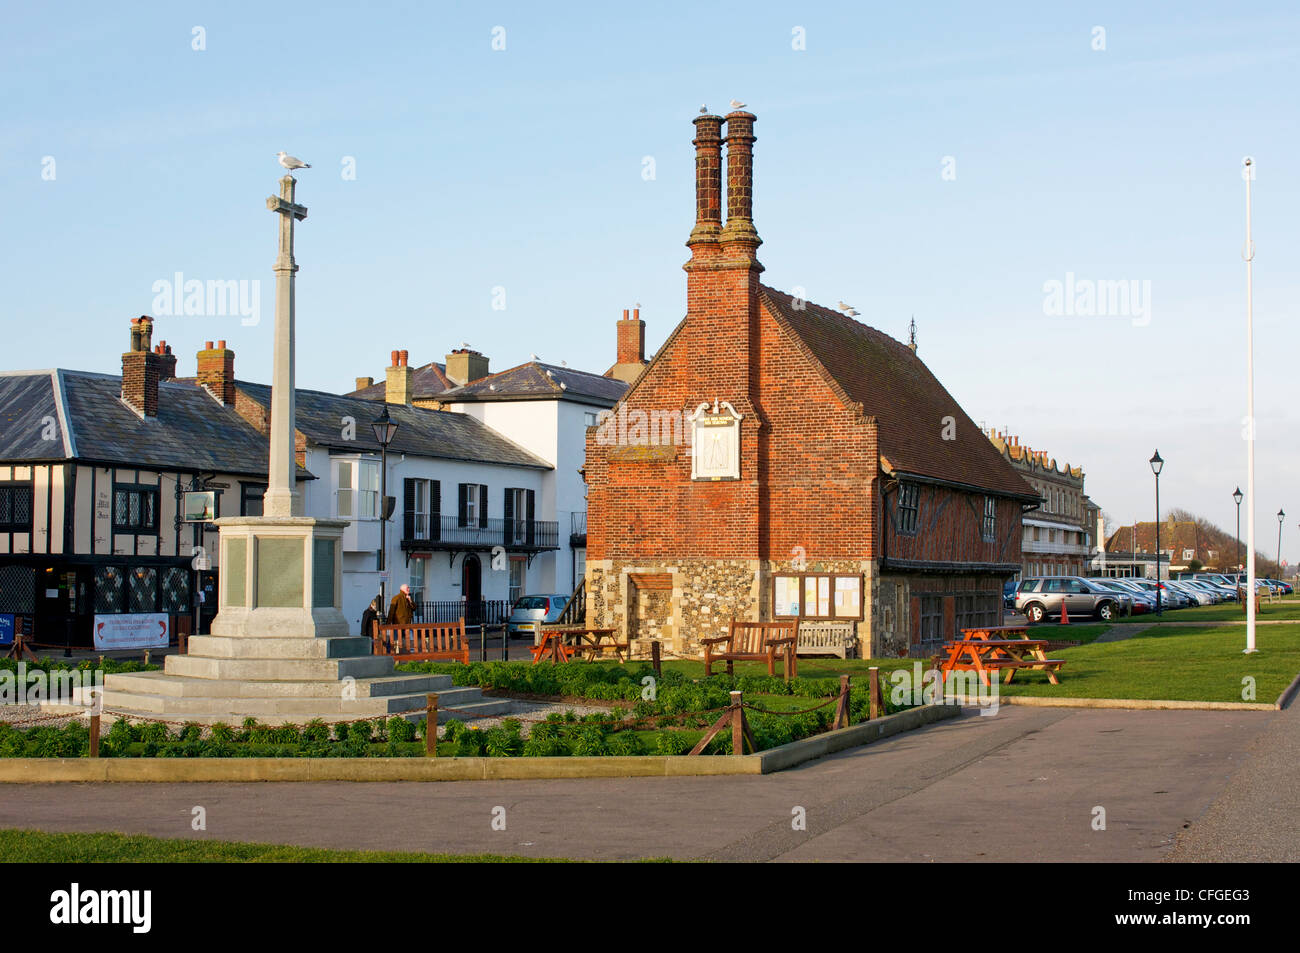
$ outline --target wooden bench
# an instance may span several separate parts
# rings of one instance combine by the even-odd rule
[[[797,657],[795,649],[797,641],[797,621],[761,622],[741,621],[732,619],[727,636],[703,639],[705,676],[711,676],[712,662],[725,660],[728,674],[733,674],[733,662],[738,661],[766,661],[769,675],[775,676],[774,665],[779,650],[782,654],[786,679],[797,674]]]
[[[465,621],[462,616],[456,624],[401,624],[376,626],[372,639],[372,655],[392,655],[396,661],[409,661],[447,659],[469,664],[469,644],[465,631]]]

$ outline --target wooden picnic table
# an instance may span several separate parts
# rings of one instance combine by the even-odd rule
[[[1025,668],[1045,670],[1052,684],[1060,684],[1056,674],[1065,661],[1047,658],[1045,651],[1047,641],[1023,637],[1027,630],[1025,626],[989,626],[961,630],[964,638],[943,643],[948,655],[941,668],[945,682],[949,672],[956,670],[973,670],[978,672],[983,684],[990,685],[989,673],[1006,670],[1005,684],[1011,684],[1016,669]]]
[[[628,647],[628,643],[621,643],[616,640],[617,629],[612,628],[567,627],[542,631],[540,643],[530,649],[533,655],[533,664],[537,664],[548,655],[553,663],[570,660],[576,655],[580,654],[589,661],[606,652],[612,652],[620,662],[624,661],[623,653]]]

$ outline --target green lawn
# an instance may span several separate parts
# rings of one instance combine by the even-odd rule
[[[1217,605],[1193,607],[1164,613],[1158,618],[1153,614],[1135,617],[1133,621],[1169,624],[1192,622],[1245,622],[1245,613],[1239,605],[1234,603],[1222,603]],[[1262,600],[1256,618],[1262,621],[1282,620],[1289,621],[1300,621],[1300,596],[1291,596],[1272,603]]]
[[[1204,628],[1168,626],[1155,627],[1131,639],[1051,651],[1051,657],[1067,660],[1060,674],[1060,685],[1051,685],[1043,671],[1019,671],[1012,686],[1001,685],[1003,695],[1016,695],[1273,703],[1300,670],[1300,625],[1268,626],[1257,631],[1258,654],[1244,655],[1244,627],[1236,626]],[[1242,698],[1243,677],[1255,678],[1255,699]]]
[[[427,853],[337,850],[283,845],[191,839],[168,839],[118,833],[49,833],[40,831],[0,829],[0,855],[9,863],[112,863],[135,862],[225,863],[230,862],[279,863],[456,863],[567,862],[560,859],[497,855],[462,855]]]

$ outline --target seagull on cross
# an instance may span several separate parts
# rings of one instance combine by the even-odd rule
[[[283,150],[276,154],[281,166],[291,171],[303,168],[311,168],[310,164],[305,163],[297,157],[287,155]]]

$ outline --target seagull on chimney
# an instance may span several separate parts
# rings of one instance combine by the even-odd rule
[[[730,106],[734,109],[740,109],[745,107],[746,103],[737,100],[733,98],[730,102]]]
[[[708,108],[706,104],[702,105],[699,110],[700,114],[708,114]]]
[[[291,171],[303,168],[311,168],[310,164],[305,163],[297,157],[287,155],[283,150],[276,154],[281,166]]]
[[[463,350],[468,350],[472,349],[472,345],[467,342],[462,341],[457,347]]]

